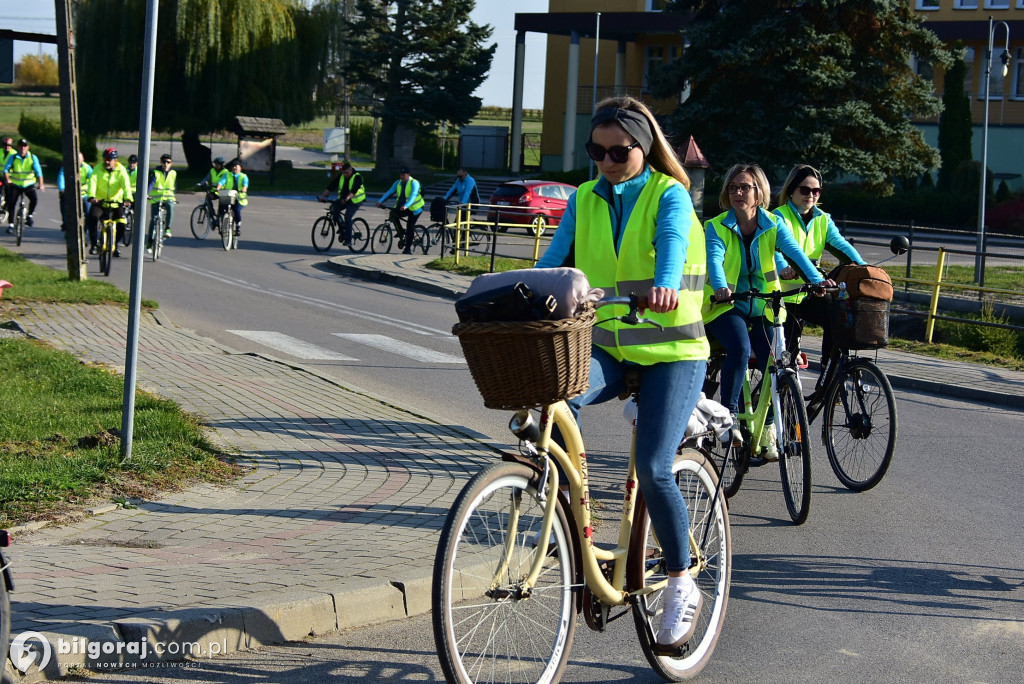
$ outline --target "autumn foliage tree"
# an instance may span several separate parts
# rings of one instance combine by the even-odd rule
[[[40,56],[26,55],[16,66],[15,86],[58,86],[58,74],[57,63],[53,56],[47,54]]]

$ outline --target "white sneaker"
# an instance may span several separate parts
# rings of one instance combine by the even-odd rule
[[[779,457],[776,433],[774,424],[770,424],[765,426],[760,443],[760,447],[765,450],[761,455],[764,461],[771,462],[778,461]]]
[[[696,627],[696,620],[702,607],[703,597],[688,571],[681,578],[670,578],[670,583],[662,593],[663,609],[661,625],[656,637],[658,645],[671,649],[678,648],[687,642],[692,636]]]

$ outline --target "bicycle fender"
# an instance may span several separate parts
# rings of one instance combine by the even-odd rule
[[[562,498],[563,507],[570,533],[574,555],[574,583],[578,586],[583,586],[584,582],[581,548],[581,541],[572,506],[569,501],[567,493],[560,490],[558,496]],[[543,467],[534,460],[516,453],[502,452],[501,457],[503,461],[516,463],[526,466],[535,472],[538,480],[543,476]],[[575,591],[576,614],[583,610],[583,591]]]

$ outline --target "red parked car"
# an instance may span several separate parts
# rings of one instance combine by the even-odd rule
[[[524,180],[501,183],[490,197],[489,204],[494,205],[488,211],[488,221],[493,221],[498,217],[500,224],[523,224],[530,235],[543,234],[548,226],[556,227],[564,212],[569,198],[576,189],[573,185],[559,182],[539,180]],[[506,231],[509,226],[502,226],[497,230]]]

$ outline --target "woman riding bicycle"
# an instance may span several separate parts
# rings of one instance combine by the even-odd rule
[[[337,177],[332,177],[327,186],[318,198],[322,201],[332,192],[337,191],[337,198],[331,205],[332,215],[336,224],[341,227],[341,243],[346,246],[350,245],[352,233],[352,219],[366,197],[366,190],[360,174],[346,160],[341,167],[341,174]],[[344,221],[341,220],[341,211],[344,207]]]
[[[797,164],[790,172],[779,194],[777,209],[773,212],[781,218],[814,266],[818,267],[825,248],[843,264],[852,263],[862,265],[866,263],[858,252],[841,234],[829,214],[817,207],[822,189],[822,178],[819,171],[807,164]],[[822,370],[815,392],[807,398],[812,402],[817,399],[832,349],[831,329],[828,311],[829,298],[806,297],[800,295],[787,300],[786,340],[791,353],[797,353],[804,322],[810,322],[823,327],[821,356]],[[787,264],[780,272],[783,290],[787,290],[800,284],[796,279],[796,270]]]
[[[742,439],[736,416],[745,372],[752,347],[762,373],[768,362],[771,340],[769,330],[771,312],[760,299],[733,303],[726,301],[733,293],[752,289],[762,292],[782,290],[778,272],[786,265],[776,250],[780,250],[801,272],[807,282],[829,286],[832,281],[825,281],[779,218],[767,211],[770,198],[769,183],[762,169],[755,164],[736,164],[726,173],[719,198],[720,206],[727,211],[707,222],[705,229],[708,277],[702,309],[707,331],[726,348],[726,356],[721,373],[721,402],[732,413],[735,442]],[[765,460],[778,460],[775,429],[765,429],[762,434]]]
[[[672,477],[672,462],[700,393],[709,351],[699,311],[705,268],[704,237],[688,193],[688,177],[647,107],[629,96],[602,100],[593,119],[586,149],[603,176],[580,186],[571,198],[550,245],[537,267],[564,266],[571,256],[593,286],[618,295],[638,294],[645,302],[649,317],[664,326],[663,331],[649,325],[628,326],[611,317],[594,327],[588,391],[568,402],[575,416],[582,406],[611,400],[624,391],[627,369],[640,369],[644,382],[637,417],[636,463],[637,475],[656,533],[663,546],[670,578],[665,594],[665,610],[656,642],[670,648],[682,646],[694,632],[694,616],[700,612],[701,596],[689,572],[688,508]]]

